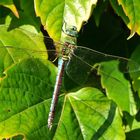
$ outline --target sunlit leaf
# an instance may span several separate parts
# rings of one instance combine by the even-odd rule
[[[75,25],[79,31],[83,22],[88,20],[91,13],[97,2],[97,0],[84,1],[76,0],[69,1],[60,0],[44,1],[35,0],[26,1],[28,0],[23,0],[19,2],[18,12],[21,18],[17,19],[13,14],[7,15],[8,11],[6,14],[1,13],[0,28],[0,110],[0,139],[6,138],[21,139],[24,137],[28,140],[51,140],[55,139],[59,140],[88,140],[95,139],[125,140],[125,130],[127,138],[138,138],[139,130],[139,120],[132,122],[127,122],[126,126],[127,128],[129,123],[133,125],[129,129],[125,129],[121,116],[125,114],[123,111],[120,117],[120,110],[125,111],[134,118],[137,111],[133,95],[132,88],[129,82],[128,74],[124,74],[119,71],[117,62],[103,63],[96,69],[100,76],[95,75],[95,82],[98,82],[98,89],[89,87],[82,88],[75,84],[76,77],[72,77],[72,81],[65,81],[68,86],[73,85],[68,89],[72,91],[62,91],[64,87],[62,85],[53,124],[51,132],[47,127],[47,121],[57,70],[53,64],[47,60],[48,56],[47,54],[43,55],[38,53],[32,53],[31,50],[46,51],[44,40],[41,36],[40,29],[46,34],[41,28],[41,22],[45,29],[54,40],[62,40],[62,27],[64,20],[67,25]],[[96,22],[100,25],[97,29],[92,19],[86,25],[81,34],[88,47],[89,47],[88,40],[92,40],[91,44],[91,48],[113,52],[125,55],[125,54],[129,54],[127,46],[128,42],[124,39],[128,34],[126,33],[121,21],[116,18],[110,7],[105,7],[107,8],[102,19],[101,18],[102,24],[99,23],[100,11],[103,12],[103,9],[97,10],[97,18]],[[135,26],[139,24],[137,12],[134,8],[130,14],[131,4],[127,7],[123,2],[123,0],[110,1],[117,14],[123,19],[125,23],[134,33],[139,31],[139,27]],[[139,72],[131,73],[134,90],[139,92]],[[139,46],[132,55],[132,59],[139,63]],[[81,77],[79,79],[83,78],[82,70],[84,69],[77,64],[76,68],[72,66],[72,70],[78,69],[77,74],[75,71],[75,76],[81,73]],[[98,90],[103,88],[105,89],[104,93]],[[136,11],[136,19],[132,16]],[[88,34],[91,38],[85,39]],[[133,1],[131,0],[126,2],[126,4]],[[88,28],[86,35],[84,31]],[[92,81],[89,85],[93,87]],[[32,35],[27,33],[32,31]],[[122,51],[124,47],[127,51]],[[0,2],[8,2],[7,0],[3,1]],[[91,27],[87,28],[90,23]],[[99,83],[101,77],[101,85]],[[104,2],[108,2],[105,0],[101,1]],[[136,0],[132,3],[135,4]],[[34,8],[36,12],[35,16]],[[97,61],[95,58],[93,61]]]
[[[35,0],[35,8],[37,16],[39,16],[40,17],[45,29],[46,29],[51,37],[55,40],[59,40],[61,36],[62,25],[64,21],[68,24],[71,25],[76,26],[78,30],[79,31],[83,22],[88,20],[93,7],[96,5],[97,1],[98,0],[90,0],[86,1],[76,0],[67,1],[63,0],[58,0],[48,1],[44,0],[40,1],[41,0]]]
[[[109,100],[98,90],[94,88],[84,88],[80,90],[79,91],[67,94],[65,97],[63,108],[59,122],[54,138],[54,140],[61,140],[63,137],[63,140],[73,139],[74,140],[79,140],[104,139],[114,139],[114,138],[123,140],[125,138],[123,130],[121,126],[121,120],[118,111],[115,104],[110,100]]]
[[[24,58],[27,58],[32,57],[30,53],[32,52],[28,52],[28,49],[41,51],[46,49],[45,45],[43,41],[43,38],[39,38],[35,35],[39,35],[41,34],[37,32],[33,26],[28,26],[28,27],[33,34],[34,32],[34,35],[29,32],[26,31],[21,29],[16,28],[14,29],[10,29],[6,26],[4,25],[0,25],[0,33],[1,31],[0,38],[0,72],[2,72],[4,71],[13,64],[20,60]],[[38,54],[36,57],[34,53],[34,57],[43,58],[43,57],[47,59],[47,52],[45,57],[43,54]],[[16,51],[19,49],[18,48],[25,48],[22,50]],[[15,47],[17,50],[15,49],[9,48],[11,47]]]

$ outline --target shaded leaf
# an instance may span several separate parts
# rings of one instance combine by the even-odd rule
[[[100,76],[101,74],[101,83],[103,87],[106,91],[108,97],[117,103],[117,104],[121,109],[121,110],[129,112],[132,115],[136,114],[137,110],[136,109],[136,104],[134,100],[133,94],[131,89],[131,85],[128,80],[126,80],[124,76],[118,68],[119,68],[119,64],[118,61],[111,61],[109,62],[103,62],[99,67],[98,72]]]
[[[31,0],[27,2],[26,0],[21,0],[23,1],[17,1],[16,3],[18,8],[19,16],[20,18],[17,19],[16,17],[11,14],[3,16],[3,17],[0,22],[3,24],[5,24],[9,26],[9,30],[10,29],[21,27],[26,29],[27,31],[26,26],[31,25],[39,32],[40,30],[41,23],[40,22],[39,18],[37,18],[34,10],[34,2],[35,1]],[[30,28],[27,29],[30,30]]]
[[[34,26],[39,33],[41,24],[39,18],[36,17],[34,6],[34,0],[31,0],[27,2],[26,0],[21,0],[23,1],[18,1],[19,3],[19,14],[20,18],[18,19],[14,17],[12,17],[11,26],[17,27],[20,26],[25,25],[23,26],[27,25],[31,25]]]
[[[140,122],[135,119],[134,118],[131,126],[132,127],[128,126],[126,128],[126,132],[130,132],[131,134],[131,131],[135,130],[133,131],[137,130],[140,130]]]
[[[108,0],[99,0],[96,7],[95,8],[93,12],[93,15],[95,20],[96,26],[98,26],[99,28],[100,20],[101,16],[106,8],[107,8],[108,4]]]
[[[0,3],[0,5],[2,5],[10,9],[14,14],[18,19],[19,17],[19,16],[16,6],[14,4],[13,0],[1,0]]]
[[[24,136],[23,135],[18,135],[8,139],[6,139],[6,140],[24,140]],[[5,140],[5,139],[4,140]]]
[[[132,84],[135,91],[138,91],[139,95],[140,93],[140,71],[138,70],[137,72],[133,73],[130,74],[133,81]],[[131,59],[133,60],[139,64],[140,64],[140,59],[139,55],[140,49],[140,45],[138,45],[134,52],[132,54]],[[133,67],[130,63],[130,68],[134,69],[133,68]]]
[[[139,16],[140,10],[140,6],[139,8],[140,1],[138,0],[131,0],[127,1],[123,0],[118,0],[118,2],[121,6],[122,4],[123,9],[125,13],[129,18],[130,22],[129,22],[128,26],[131,30],[131,35],[135,33],[136,31],[139,35],[140,33],[140,27],[139,29],[140,21],[140,14]]]
[[[119,16],[122,18],[126,25],[129,23],[129,19],[126,14],[125,14],[121,5],[119,5],[118,0],[112,0],[114,1],[110,0],[110,2],[115,11],[118,15]]]
[[[131,131],[127,133],[126,132],[126,136],[127,140],[139,140],[140,130],[140,129],[136,129],[136,130]]]

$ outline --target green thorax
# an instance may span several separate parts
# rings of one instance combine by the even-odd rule
[[[76,27],[72,25],[68,25],[68,24],[64,22],[63,25],[62,30],[61,41],[62,41],[64,45],[60,48],[62,53],[62,58],[65,60],[69,59],[71,55],[72,51],[73,53],[74,48],[73,45],[74,47],[77,43],[77,38],[78,34],[77,29]]]

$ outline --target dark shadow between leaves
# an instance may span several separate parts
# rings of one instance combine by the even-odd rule
[[[108,117],[103,124],[97,131],[94,135],[93,134],[92,140],[98,140],[102,135],[103,137],[104,132],[107,131],[108,127],[109,128],[113,121],[115,116],[116,106],[117,105],[113,102],[111,102],[110,110],[108,116]]]

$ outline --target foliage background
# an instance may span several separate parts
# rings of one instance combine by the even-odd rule
[[[121,0],[88,0],[83,1],[77,0],[51,0],[32,0],[28,1],[24,0],[20,1],[16,0],[1,0],[0,5],[0,88],[0,139],[8,138],[15,139],[23,139],[23,137],[30,140],[35,139],[43,140],[50,139],[77,139],[82,140],[99,139],[122,140],[124,139],[135,140],[139,139],[140,130],[139,123],[139,96],[140,88],[139,67],[133,72],[125,75],[118,70],[118,64],[115,62],[101,63],[96,70],[97,73],[92,73],[87,79],[86,83],[82,85],[77,84],[74,80],[69,78],[67,74],[65,74],[57,111],[53,127],[50,132],[47,128],[47,120],[51,99],[57,71],[57,67],[49,61],[47,53],[43,55],[37,51],[46,51],[46,44],[41,36],[46,35],[45,29],[53,40],[58,41],[62,39],[62,34],[61,29],[64,20],[71,25],[76,26],[79,32],[78,45],[84,46],[106,53],[130,58],[140,65],[140,59],[139,55],[140,49],[140,25],[139,8],[140,2],[137,0],[131,0],[127,1]],[[82,70],[82,68],[73,68],[74,69]]]

